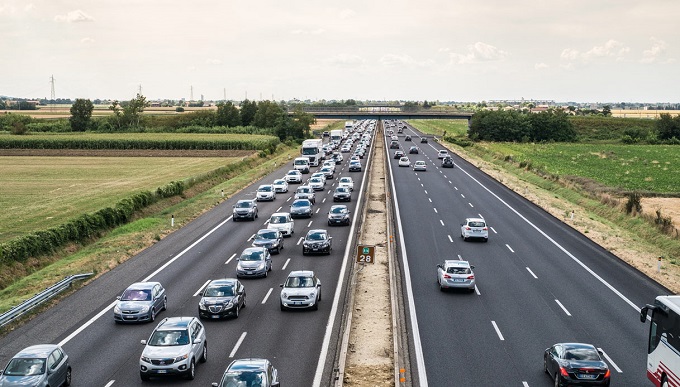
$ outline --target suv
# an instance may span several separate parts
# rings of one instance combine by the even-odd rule
[[[269,220],[268,228],[278,230],[281,232],[283,236],[291,236],[294,232],[294,221],[289,213],[281,212],[283,213],[276,213],[272,214]]]
[[[199,318],[220,318],[228,316],[239,317],[240,309],[246,307],[246,293],[245,288],[239,280],[231,278],[212,280],[201,293],[201,299],[198,306]]]
[[[195,378],[195,365],[197,361],[203,362],[207,361],[207,341],[204,327],[196,317],[170,317],[161,321],[151,334],[148,340],[140,340],[145,347],[139,360],[140,370],[140,376],[143,381],[147,381],[153,376],[181,375],[191,380]]]
[[[31,346],[24,349],[17,353],[9,362],[5,368],[0,374],[0,386],[69,386],[71,383],[72,372],[69,362],[69,358],[60,346],[52,344],[45,344]]]
[[[314,229],[307,232],[309,233],[304,237],[302,252],[304,256],[312,252],[319,253],[324,253],[330,255],[332,248],[332,237],[330,237],[327,231],[323,229]]]
[[[486,223],[484,219],[480,218],[466,218],[463,224],[461,224],[461,238],[465,241],[471,238],[478,238],[483,239],[484,242],[488,242],[488,228]]]
[[[321,285],[320,281],[316,276],[313,271],[292,271],[288,276],[284,284],[281,284],[282,289],[280,297],[280,306],[282,311],[292,308],[307,308],[318,309],[318,303],[321,299]]]
[[[117,301],[114,307],[114,320],[116,323],[127,322],[137,322],[148,321],[153,322],[157,314],[161,311],[167,309],[167,298],[165,290],[159,282],[141,282],[130,285],[121,295],[117,297]]]
[[[398,149],[400,148],[399,143],[398,141],[392,140],[390,143],[390,149]]]
[[[269,360],[263,359],[247,358],[249,359],[240,359],[232,361],[224,372],[220,383],[212,383],[212,387],[222,387],[243,386],[250,381],[251,385],[262,387],[276,387],[280,386],[278,375],[278,371],[274,368]]]
[[[254,200],[239,200],[233,207],[233,220],[235,221],[239,219],[250,219],[254,221],[258,216],[257,205]]]
[[[273,185],[269,184],[264,184],[266,185],[260,185],[256,193],[256,200],[259,201],[264,201],[266,200],[271,201],[275,200],[276,196],[276,193]]]
[[[448,151],[443,149],[438,151],[438,159],[443,159],[449,156]]]
[[[428,139],[425,137],[421,137],[420,142],[423,143],[428,143]]]
[[[313,204],[315,204],[315,193],[312,187],[308,186],[304,185],[306,186],[299,186],[296,190],[294,197],[294,199],[307,199]]]

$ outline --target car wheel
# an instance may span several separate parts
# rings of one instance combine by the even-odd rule
[[[545,355],[544,354],[544,359],[543,364],[544,372],[548,374],[549,374],[547,366],[547,360]]]
[[[303,248],[302,254],[303,256],[307,255],[306,249],[305,251]]]
[[[268,277],[268,271],[270,270],[265,270],[263,277],[266,278]]]
[[[238,319],[240,313],[240,309],[239,305],[236,305],[236,308],[234,314],[234,318]]]
[[[328,221],[328,226],[331,226],[332,225],[330,221]]]
[[[243,301],[242,308],[245,308],[246,306],[246,299],[245,292],[243,296]]]
[[[484,241],[485,243],[488,242],[488,238],[485,238]]]
[[[164,297],[164,300],[162,308],[163,311],[167,310],[167,297]]]
[[[67,387],[71,385],[72,374],[72,370],[71,367],[68,367],[63,385]]]
[[[142,381],[149,381],[150,379],[150,377],[149,376],[145,374],[140,372],[140,377]]]
[[[281,303],[280,306],[281,311],[285,311],[287,310],[285,306],[284,307],[283,303]]]
[[[208,352],[207,346],[207,342],[204,342],[203,350],[202,353],[201,357],[200,362],[203,363],[207,362]]]
[[[275,251],[276,254],[280,254],[280,248],[281,250],[280,246],[278,246]]]
[[[194,380],[195,378],[195,362],[192,358],[189,368],[189,369],[186,376],[186,379],[190,380]]]
[[[555,375],[554,382],[554,386],[556,387],[560,387],[561,385],[560,381],[560,377],[559,373],[556,373]]]
[[[149,318],[150,322],[154,322],[155,320],[156,315],[155,310],[153,307],[151,309]]]
[[[312,308],[312,310],[318,310],[318,302],[316,302]]]

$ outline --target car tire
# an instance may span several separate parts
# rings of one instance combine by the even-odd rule
[[[266,278],[268,277],[268,274],[269,270],[265,270],[263,277]]]
[[[244,292],[243,299],[243,305],[240,307],[245,308],[246,308],[246,297]]]
[[[149,321],[154,323],[156,315],[155,310],[152,306],[149,316]]]
[[[145,382],[150,380],[150,377],[149,376],[145,374],[140,372],[140,376],[141,380]]]
[[[556,372],[554,380],[554,386],[557,387],[561,387],[560,378],[560,374]]]
[[[167,310],[167,297],[164,297],[164,300],[162,308],[163,311]]]
[[[236,308],[234,314],[234,318],[237,319],[239,318],[240,310],[240,309],[239,305],[236,305]]]
[[[65,379],[63,385],[67,387],[71,385],[72,375],[72,371],[71,367],[68,367],[66,373]]]
[[[488,242],[488,238],[485,238],[484,241],[484,243],[487,243]]]
[[[544,354],[544,359],[543,364],[544,372],[549,375],[549,372],[547,366],[547,360],[545,355]]]
[[[326,222],[328,223],[328,226],[332,226],[332,225],[330,221]]]
[[[190,365],[186,375],[186,379],[190,380],[194,380],[195,378],[195,361],[193,358],[190,363]]]
[[[281,312],[282,311],[286,311],[287,309],[283,304],[282,302],[280,305]]]
[[[208,353],[207,342],[204,342],[203,350],[201,355],[200,362],[203,363],[207,362]]]
[[[318,310],[318,303],[317,301],[311,309],[314,310]]]

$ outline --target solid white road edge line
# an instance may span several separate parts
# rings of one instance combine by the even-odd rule
[[[228,264],[235,258],[236,254],[235,252],[225,263],[226,264]]]
[[[558,299],[555,299],[555,301],[562,309],[567,315],[567,316],[571,316],[571,314],[569,312]]]
[[[207,280],[193,295],[193,297],[195,297],[199,295],[202,291],[208,284],[210,281],[211,280]]]
[[[140,282],[147,282],[156,275],[182,256],[191,249],[229,221],[234,217],[230,216],[224,220],[204,235],[167,262]],[[61,347],[93,323],[115,306],[118,300],[115,300],[97,314],[57,344]]]
[[[598,347],[597,349],[602,352],[603,355],[607,360],[617,371],[617,372],[621,373],[623,372],[613,360],[609,357],[605,351]]]
[[[266,294],[263,300],[262,300],[261,304],[265,304],[273,290],[273,288],[270,288]]]
[[[245,338],[247,334],[247,332],[243,332],[232,351],[229,356],[229,358],[233,358],[237,351],[240,346]]]
[[[504,338],[497,325],[495,321],[492,320],[491,322],[498,336],[501,341],[504,341]]]
[[[538,279],[538,278],[529,267],[526,267],[527,271],[536,279]]]

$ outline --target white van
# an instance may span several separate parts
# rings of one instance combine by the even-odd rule
[[[294,168],[295,170],[299,170],[301,173],[306,174],[310,172],[310,166],[309,159],[306,157],[299,157],[294,159]]]

